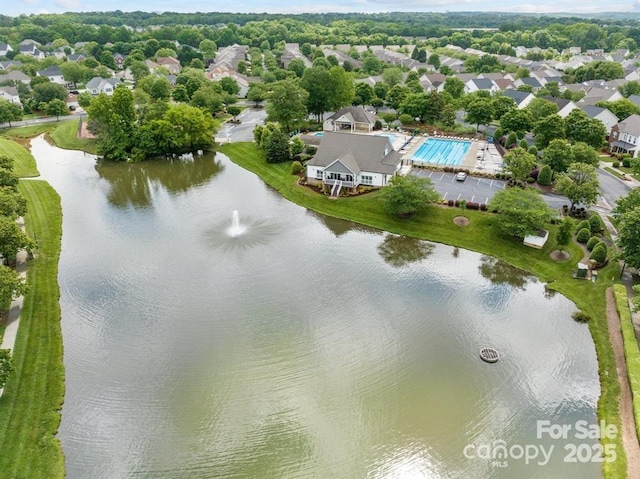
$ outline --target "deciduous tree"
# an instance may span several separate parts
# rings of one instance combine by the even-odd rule
[[[581,163],[572,163],[569,167],[566,173],[560,174],[556,182],[556,190],[565,195],[571,201],[571,207],[577,204],[582,204],[587,207],[596,203],[599,193],[599,182],[596,170],[592,165]]]
[[[309,94],[301,86],[299,82],[291,79],[285,79],[273,84],[270,94],[268,95],[267,112],[270,120],[279,122],[287,131],[291,130],[293,126],[307,117],[307,109],[306,105]]]
[[[536,158],[524,149],[519,147],[516,147],[508,152],[503,159],[507,169],[515,180],[525,181],[530,176],[531,172],[535,167],[537,163]]]
[[[397,176],[393,177],[385,188],[381,191],[380,196],[383,202],[385,210],[390,214],[395,216],[408,217],[425,210],[429,202],[437,201],[440,197],[433,187],[431,180],[412,175],[406,176]]]
[[[491,199],[489,206],[490,210],[495,210],[498,214],[498,226],[501,232],[508,235],[522,238],[535,233],[542,228],[551,220],[553,212],[541,197],[537,190],[529,188],[524,189],[516,188],[509,188],[511,189],[501,190]]]

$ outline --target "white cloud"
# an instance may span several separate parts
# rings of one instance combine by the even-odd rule
[[[77,0],[54,0],[54,4],[64,9],[73,10],[77,10],[81,3]]]

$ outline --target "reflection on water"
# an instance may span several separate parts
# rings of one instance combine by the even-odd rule
[[[535,279],[534,276],[520,269],[506,263],[494,257],[483,255],[480,259],[479,271],[483,277],[489,280],[494,284],[499,285],[508,285],[515,288],[524,289],[527,283]]]
[[[306,210],[306,213],[323,224],[337,237],[339,237],[351,231],[358,232],[365,232],[378,235],[382,233],[381,231],[364,225],[341,219],[322,215],[312,210]]]
[[[431,255],[435,247],[435,244],[409,237],[387,233],[382,242],[378,247],[378,251],[381,257],[390,265],[399,268],[415,262],[421,261]]]
[[[364,229],[309,213],[266,189],[260,179],[218,155],[219,162],[194,160],[194,164],[101,165],[96,169],[82,153],[61,151],[37,139],[31,147],[41,173],[60,192],[63,208],[63,243],[59,273],[67,389],[59,432],[69,479],[188,478],[306,479],[311,478],[447,478],[500,479],[599,478],[599,464],[563,462],[563,442],[536,438],[536,419],[562,424],[594,420],[599,389],[595,352],[587,327],[570,319],[575,306],[559,294],[547,300],[543,284],[474,253]],[[511,444],[554,444],[559,452],[545,468],[511,460],[506,468],[493,467],[491,461],[466,459],[463,453],[466,444],[489,444],[499,439]],[[501,361],[490,366],[478,359],[478,350],[488,344],[500,349]],[[227,235],[234,209],[246,231],[235,239]],[[178,176],[192,169],[180,182],[171,177],[174,165]],[[153,194],[155,186],[166,188],[171,194]],[[125,208],[121,205],[147,205],[153,208]],[[142,194],[133,185],[146,184]]]
[[[207,153],[203,155],[186,155],[180,158],[151,160],[135,163],[122,163],[105,160],[98,160],[95,167],[99,177],[108,181],[111,188],[107,196],[110,203],[117,207],[124,207],[147,208],[153,203],[154,189],[161,187],[173,194],[179,193],[206,183],[223,170],[220,162],[215,159],[215,153]]]

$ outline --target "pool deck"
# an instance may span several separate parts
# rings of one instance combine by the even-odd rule
[[[425,162],[412,162],[411,159],[415,153],[429,137],[418,136],[411,139],[404,149],[399,150],[405,164],[422,164],[441,167],[444,166],[451,166],[455,168],[464,169],[474,172],[487,172],[494,173],[502,171],[502,157],[496,149],[494,145],[482,140],[470,140],[471,144],[469,149],[458,165],[438,165]],[[431,138],[449,140],[466,140],[465,138],[461,138],[446,136],[434,136]]]

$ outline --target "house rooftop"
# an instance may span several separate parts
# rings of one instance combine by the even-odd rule
[[[630,133],[634,136],[640,136],[640,115],[634,114],[627,118],[623,121],[618,123],[619,131],[624,132]]]
[[[334,132],[325,132],[314,158],[309,160],[308,165],[326,167],[337,161],[339,161],[353,173],[357,174],[362,171],[389,174],[393,174],[401,160],[399,153],[394,150],[388,137],[381,136]]]
[[[372,124],[375,123],[376,119],[375,115],[367,111],[363,108],[350,106],[352,107],[345,107],[340,110],[332,115],[328,120],[336,120],[344,116],[349,120],[356,123],[368,123]]]

